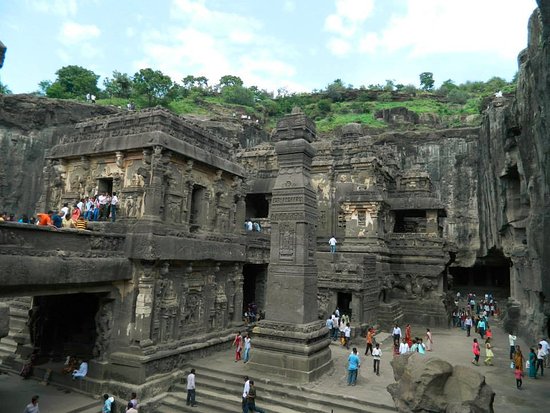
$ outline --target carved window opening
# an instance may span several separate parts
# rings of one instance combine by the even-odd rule
[[[268,218],[269,214],[269,204],[266,195],[270,194],[261,193],[259,194],[250,194],[246,195],[245,201],[246,205],[246,217],[252,220],[260,218]]]
[[[357,210],[358,222],[358,226],[363,227],[367,226],[366,225],[366,210],[359,210],[358,212]]]
[[[189,222],[191,231],[195,231],[199,229],[204,224],[206,209],[205,196],[206,192],[206,188],[202,186],[198,185],[194,185],[192,190],[191,203],[191,209],[190,218]]]
[[[506,204],[505,208],[507,221],[512,222],[525,219],[528,215],[530,201],[527,195],[522,196],[521,185],[521,177],[517,168],[517,165],[508,168],[505,175],[500,178],[503,184],[506,198]]]
[[[395,218],[394,233],[426,233],[426,225],[427,221],[426,216],[426,210],[401,210],[399,211],[395,211]]]
[[[106,193],[112,194],[113,188],[113,179],[111,178],[101,178],[99,179],[98,180],[98,192],[99,194]]]

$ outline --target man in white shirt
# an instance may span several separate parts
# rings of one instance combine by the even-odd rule
[[[250,388],[249,378],[248,376],[244,376],[244,385],[242,397],[242,407],[243,413],[247,413],[249,412],[247,399]]]
[[[400,345],[401,331],[400,326],[399,328],[398,324],[395,324],[392,333],[394,344],[395,347],[397,347]]]
[[[543,338],[542,338],[540,342],[539,343],[541,346],[544,353],[544,361],[545,367],[549,368],[549,358],[550,346],[547,340]]]
[[[331,253],[335,253],[336,251],[336,247],[337,241],[335,237],[334,238],[334,234],[329,240],[328,242],[330,246],[330,251]]]
[[[407,343],[405,338],[403,338],[399,348],[399,353],[400,355],[405,354],[409,351],[409,347]]]
[[[117,208],[119,201],[115,191],[113,193],[111,199],[111,212],[110,210],[112,222],[115,222],[116,218],[116,214]]]
[[[344,328],[345,345],[347,350],[348,349],[349,351],[349,346],[351,339],[351,330],[350,325],[348,322]]]
[[[99,206],[99,220],[102,220],[106,215],[107,198],[105,194],[106,193],[101,193],[98,198]]]
[[[187,377],[187,399],[186,403],[188,407],[190,404],[193,408],[194,407],[196,406],[195,397],[195,369],[191,369],[190,373]]]

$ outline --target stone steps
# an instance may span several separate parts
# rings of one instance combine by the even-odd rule
[[[258,406],[270,412],[281,413],[299,412],[308,413],[328,412],[341,413],[355,413],[366,412],[379,413],[396,412],[394,407],[363,401],[350,396],[337,394],[330,394],[305,388],[301,386],[276,382],[272,379],[254,378],[255,384],[258,391]],[[185,384],[178,384],[174,386],[174,391],[169,393],[167,397],[163,399],[163,405],[158,411],[162,413],[171,413],[175,411],[214,411],[222,413],[239,411],[241,407],[240,395],[243,387],[242,375],[233,375],[220,370],[199,366],[197,378],[197,407],[193,408],[186,406],[186,391]]]

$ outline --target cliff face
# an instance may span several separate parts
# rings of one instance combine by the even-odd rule
[[[75,123],[84,119],[96,116],[116,113],[116,108],[83,104],[67,101],[42,98],[26,95],[0,95],[0,211],[17,214],[32,214],[41,192],[41,176],[44,165],[46,150],[58,143],[58,138],[71,131]]]
[[[550,255],[548,247],[550,239],[550,136],[548,132],[550,115],[550,0],[538,0],[539,7],[530,18],[528,47],[519,54],[519,73],[517,94],[514,100],[495,99],[487,111],[480,133],[479,191],[480,231],[480,256],[484,256],[492,249],[502,250],[511,260],[510,276],[511,298],[506,326],[534,338],[548,335],[550,326]]]

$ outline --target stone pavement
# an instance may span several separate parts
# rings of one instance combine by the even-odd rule
[[[101,404],[99,398],[97,399],[52,385],[42,385],[39,381],[31,379],[27,380],[23,380],[17,375],[0,372],[0,412],[5,413],[21,413],[30,401],[32,396],[36,394],[40,396],[39,403],[40,413],[62,413],[77,412],[81,413],[90,411],[98,413],[101,409]]]
[[[496,393],[494,405],[495,412],[512,413],[516,412],[527,413],[539,413],[543,411],[550,411],[550,370],[547,376],[536,380],[524,377],[522,390],[517,390],[513,373],[510,368],[508,336],[499,325],[498,320],[491,323],[493,335],[494,366],[472,366],[471,361],[473,356],[471,352],[472,339],[480,335],[466,336],[466,332],[458,328],[448,329],[431,329],[434,340],[434,352],[427,353],[426,357],[436,357],[444,359],[454,365],[464,365],[474,368],[486,377],[486,381]],[[350,352],[335,342],[331,347],[334,370],[316,382],[302,386],[305,389],[311,388],[326,394],[333,394],[335,398],[342,397],[351,397],[380,404],[394,406],[392,398],[385,388],[394,381],[390,362],[393,356],[391,350],[392,344],[390,334],[381,332],[377,336],[383,352],[379,376],[374,375],[372,369],[372,358],[364,356],[365,349],[364,338],[356,338],[351,347],[356,346],[361,359],[361,366],[356,387],[347,387],[347,358]],[[240,375],[247,375],[254,379],[260,377],[267,379],[272,377],[268,372],[259,374],[247,365],[234,362],[233,351],[227,351],[193,363],[197,368],[197,393],[200,392],[200,365]],[[424,338],[426,329],[419,326],[412,326],[412,335]],[[528,346],[521,339],[516,343],[522,346],[524,354],[528,353]],[[254,346],[252,345],[251,358],[254,358]],[[261,407],[261,394],[257,402]],[[274,381],[280,380],[273,377]]]
[[[473,337],[479,338],[479,334],[467,338],[465,332],[459,329],[431,329],[434,337],[434,351],[426,357],[438,357],[446,360],[454,365],[459,364],[473,367],[486,376],[486,380],[496,393],[494,406],[497,413],[538,413],[550,410],[550,372],[544,377],[536,380],[525,377],[522,390],[516,390],[513,373],[510,368],[509,349],[507,335],[500,327],[497,322],[493,322],[493,348],[495,355],[494,366],[471,366],[471,345]],[[309,388],[339,397],[350,397],[393,406],[393,401],[386,389],[387,385],[393,382],[393,372],[390,365],[391,357],[391,339],[388,333],[377,334],[383,353],[379,377],[372,373],[372,358],[364,356],[365,346],[363,338],[357,338],[351,346],[357,346],[362,362],[357,384],[354,388],[347,386],[347,357],[350,352],[335,342],[331,347],[334,370],[316,382],[302,386],[305,390]],[[44,386],[34,380],[23,381],[16,375],[0,374],[0,413],[20,413],[33,394],[40,394],[40,413],[60,413],[94,411],[88,408],[92,405],[100,406],[99,400],[73,392],[68,392],[54,386]],[[248,375],[252,378],[261,376],[246,364],[233,362],[233,350],[228,350],[193,363],[197,368],[197,393],[200,394],[200,366],[206,366],[238,375]],[[413,336],[424,337],[425,328],[413,325],[412,330]],[[526,355],[529,348],[524,341],[518,340]],[[262,373],[261,378],[271,378],[269,373]],[[261,406],[261,394],[257,402]],[[254,347],[250,355],[254,358]],[[280,380],[273,377],[274,382]]]

